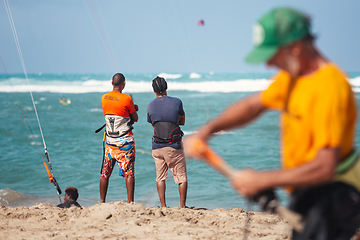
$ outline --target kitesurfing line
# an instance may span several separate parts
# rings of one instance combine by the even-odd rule
[[[33,103],[34,110],[38,124],[42,139],[44,147],[45,154],[48,163],[45,162],[42,155],[41,156],[44,165],[49,177],[50,183],[51,181],[54,185],[58,194],[60,202],[61,204],[61,197],[60,199],[61,190],[54,176],[50,159],[45,140],[42,130],[36,107],[34,99],[31,90],[29,90],[30,95]],[[24,74],[27,81],[28,85],[30,85],[24,60],[21,49],[16,30],[8,0],[3,0],[12,31],[15,43],[16,43],[17,49],[21,63]],[[24,112],[22,108],[21,108],[23,115],[26,120],[28,126],[34,139],[35,139],[33,132],[28,122]],[[1,58],[4,68],[7,74],[7,72],[5,66]]]
[[[160,7],[162,11],[162,15],[160,16],[165,16],[165,18],[163,22],[165,22],[168,29],[168,31],[171,35],[173,42],[175,42],[177,49],[181,49],[181,45],[182,41],[177,39],[174,32],[174,27],[170,25],[171,20],[175,19],[174,18],[172,14],[171,18],[169,15],[168,17],[168,12],[165,10],[163,5],[161,2],[161,0],[158,0],[158,4]],[[184,56],[183,51],[179,51],[178,55],[181,57],[183,63],[188,69],[192,69],[193,60],[191,58],[191,62],[186,60],[188,59]],[[189,49],[187,47],[186,52],[190,53]],[[186,43],[190,42],[187,39]],[[192,58],[192,55],[191,56]]]
[[[106,26],[103,22],[102,18],[101,11],[99,11],[98,6],[95,6],[91,0],[87,1],[83,0],[84,5],[85,5],[89,15],[90,15],[96,30],[97,34],[98,34],[102,44],[105,49],[108,56],[111,61],[112,64],[115,72],[117,72],[117,70],[119,66],[113,53],[114,51],[113,52],[111,41],[107,40],[109,39],[105,26]]]
[[[193,53],[194,53],[192,44],[192,40],[191,42],[189,36],[187,29],[184,25],[183,23],[185,22],[183,16],[182,11],[181,13],[182,8],[178,5],[178,1],[175,1],[176,7],[176,9],[181,9],[179,10],[180,14],[179,13],[180,18],[181,26],[185,33],[186,38],[188,46],[190,47],[191,65],[191,69],[193,69],[194,63],[194,57]],[[194,72],[193,70],[190,72]]]
[[[114,72],[118,72],[118,66],[119,66],[113,53],[114,52],[105,27],[104,28],[105,24],[103,24],[102,15],[98,5],[94,5],[92,1],[87,1],[83,0],[83,2],[86,7],[95,27],[97,34],[98,34],[102,44],[105,49],[109,59],[111,59],[111,62],[114,68]],[[104,162],[105,150],[105,145],[106,129],[104,132],[102,141],[103,145],[103,152],[102,165],[100,170],[100,174],[103,167]],[[95,130],[95,134],[103,130],[106,125],[106,123],[105,122],[102,126]],[[153,197],[152,196],[153,199],[156,193],[152,190],[151,190],[143,196],[144,196],[150,193]],[[133,99],[133,97],[130,93],[131,98]]]

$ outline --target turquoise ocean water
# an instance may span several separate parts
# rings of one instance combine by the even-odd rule
[[[104,75],[55,74],[29,75],[27,80],[20,75],[0,75],[0,205],[11,206],[32,206],[39,202],[59,204],[59,199],[53,184],[49,182],[41,157],[45,152],[29,91],[32,91],[45,140],[52,164],[54,174],[62,190],[69,186],[75,186],[80,190],[79,203],[84,206],[90,206],[99,202],[99,180],[102,157],[102,144],[103,132],[97,134],[93,132],[105,122],[101,107],[101,96],[112,89],[110,81],[112,74]],[[233,102],[265,88],[270,84],[270,73],[234,73],[178,74],[160,73],[168,82],[168,95],[180,98],[183,102],[186,118],[186,124],[182,129],[186,135],[193,133],[200,126],[216,116],[227,106]],[[211,146],[234,167],[239,168],[249,167],[258,169],[279,168],[279,115],[275,112],[269,112],[246,128],[222,133],[211,140]],[[134,101],[139,107],[139,121],[134,126],[134,133],[136,144],[136,155],[135,174],[136,180],[135,201],[153,207],[160,205],[156,189],[154,160],[151,155],[151,138],[153,131],[151,125],[146,122],[146,107],[155,97],[151,87],[151,81],[157,74],[126,74],[126,87],[124,92],[132,95]],[[222,208],[229,209],[237,207],[247,208],[247,201],[236,194],[230,186],[227,180],[203,162],[187,159],[187,164],[189,184],[187,205],[199,208]],[[118,167],[116,167],[110,179],[107,201],[127,200],[124,178],[118,176]],[[169,171],[167,183],[167,203],[169,207],[179,206],[178,189]],[[359,100],[360,84],[360,72],[349,72],[350,79]],[[62,106],[57,100],[64,97],[71,99],[71,105]],[[279,190],[278,193],[283,203],[287,202],[286,194]],[[22,108],[36,139],[34,140],[21,110]],[[357,147],[360,142],[357,138]]]

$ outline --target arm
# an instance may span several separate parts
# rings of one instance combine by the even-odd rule
[[[138,120],[138,116],[137,112],[139,109],[137,104],[134,104],[132,98],[130,98],[131,100],[130,105],[134,105],[134,107],[135,111],[132,113],[130,113],[130,118],[135,122],[139,121]],[[130,110],[129,108],[130,112],[132,109]]]
[[[218,116],[207,124],[200,128],[197,135],[201,140],[207,141],[213,133],[215,133],[224,130],[232,129],[236,127],[242,126],[257,118],[259,115],[267,109],[262,103],[260,93],[257,93],[243,100],[238,101],[231,105],[226,109]]]
[[[130,114],[131,119],[135,122],[139,121],[138,120],[138,115],[136,111],[134,111],[134,112]]]
[[[258,171],[249,169],[239,170],[236,175],[232,180],[232,184],[239,194],[246,196],[252,196],[262,190],[275,187],[292,186],[296,188],[298,187],[311,186],[329,182],[333,179],[334,173],[336,169],[336,164],[339,158],[339,148],[325,147],[318,150],[317,155],[314,160],[292,169],[282,170]]]
[[[188,157],[201,158],[193,149],[194,143],[193,144],[194,139],[199,139],[205,142],[207,142],[211,135],[222,130],[226,130],[245,125],[256,118],[268,108],[262,104],[260,92],[242,100],[238,101],[231,105],[226,109],[217,117],[205,125],[200,128],[197,133],[189,137],[184,140],[184,148],[186,153]]]
[[[181,116],[180,114],[179,119],[179,125],[184,125],[185,123],[185,115],[183,115]]]

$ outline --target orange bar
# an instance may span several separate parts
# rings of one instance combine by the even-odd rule
[[[49,177],[50,182],[53,182],[53,178],[49,170],[47,165],[44,160],[42,156],[41,157],[43,161],[43,163],[45,167]]]

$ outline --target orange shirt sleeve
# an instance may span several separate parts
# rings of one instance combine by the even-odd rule
[[[129,95],[129,102],[127,106],[128,106],[128,110],[131,115],[134,111],[135,113],[135,108],[134,103],[131,97]]]

